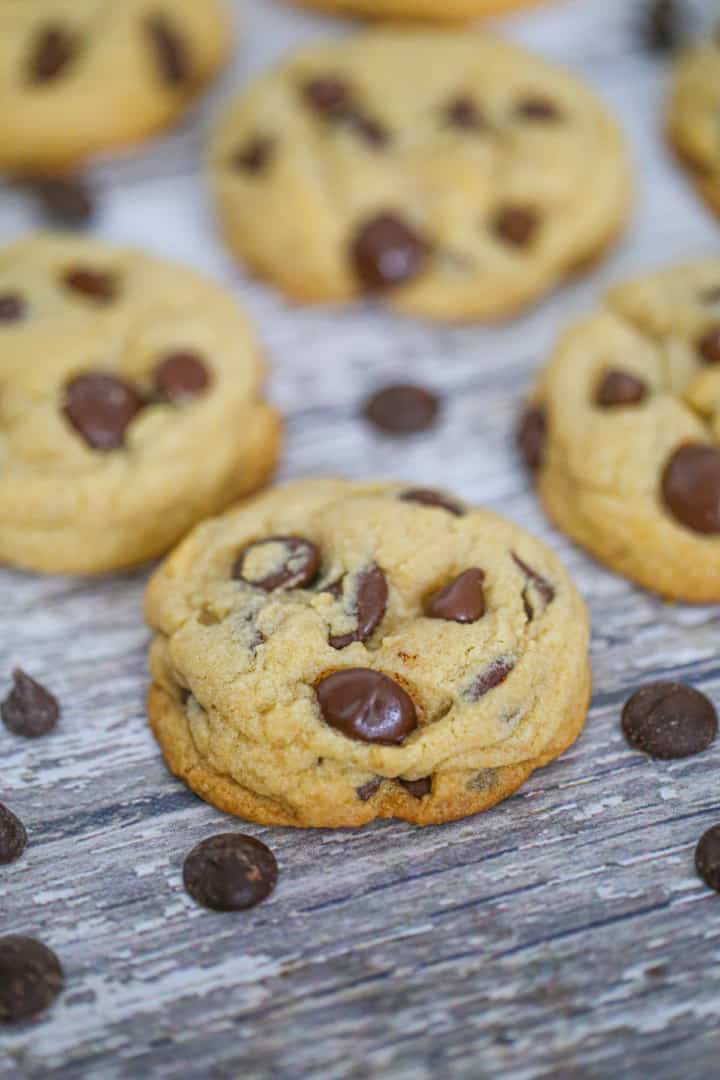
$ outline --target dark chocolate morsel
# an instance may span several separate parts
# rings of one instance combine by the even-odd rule
[[[717,892],[720,892],[720,825],[715,825],[708,829],[703,835],[697,845],[695,852],[695,863],[698,874],[709,887]]]
[[[145,406],[143,398],[130,384],[112,374],[100,372],[90,372],[73,377],[65,386],[63,411],[67,419],[91,449],[106,452],[124,447],[127,428]]]
[[[625,704],[622,715],[622,727],[626,738],[631,745],[655,758],[667,760],[691,756],[705,750],[715,739],[718,727],[717,712],[707,697],[690,686],[671,682],[658,682],[644,687],[634,693]]]
[[[264,171],[270,164],[276,148],[276,140],[270,136],[256,135],[236,151],[231,160],[232,165],[235,169],[253,174],[258,174]]]
[[[317,575],[320,563],[320,555],[315,545],[304,538],[296,536],[273,536],[252,543],[243,548],[236,559],[232,575],[237,580],[242,580],[249,584],[268,592],[279,588],[288,589],[304,588],[311,585]],[[259,578],[248,577],[245,564],[248,556],[270,545],[278,546],[278,557],[273,566]]]
[[[61,24],[53,24],[43,28],[34,40],[28,68],[28,77],[31,84],[40,85],[54,81],[62,75],[73,59],[78,49],[78,42],[74,34]]]
[[[447,125],[464,131],[472,131],[476,132],[486,130],[487,123],[480,109],[471,98],[464,96],[459,96],[448,103],[444,111],[445,118]]]
[[[376,777],[360,787],[356,789],[356,794],[361,801],[366,802],[370,800],[375,795],[382,785],[383,781],[383,777]]]
[[[640,378],[628,372],[620,370],[610,370],[605,372],[595,391],[595,401],[598,406],[606,408],[639,404],[647,397],[648,391],[647,384]]]
[[[402,492],[399,497],[403,501],[416,503],[425,507],[442,509],[456,516],[464,516],[465,512],[464,507],[445,494],[432,489],[414,488]]]
[[[64,981],[64,974],[60,963],[54,952],[40,942],[30,938],[18,936],[0,937],[0,1024],[20,1023],[29,1020],[43,1012],[52,1004],[62,989]]]
[[[413,797],[420,800],[430,794],[432,790],[432,777],[427,777],[414,781],[406,780],[399,778],[397,782]]]
[[[349,85],[339,76],[331,74],[318,76],[305,82],[302,87],[302,95],[305,100],[315,111],[321,115],[332,118],[345,111],[350,105],[352,96]]]
[[[698,349],[704,362],[710,364],[720,364],[720,326],[716,326],[703,335],[698,344]]]
[[[431,391],[422,387],[407,384],[389,386],[375,392],[367,401],[364,408],[365,415],[370,422],[381,431],[394,435],[407,435],[424,431],[432,427],[438,414],[439,402],[437,395]]]
[[[158,69],[165,83],[171,86],[180,86],[188,80],[190,72],[188,49],[184,40],[168,18],[160,12],[146,17],[144,24],[146,33],[152,49]]]
[[[168,400],[174,403],[190,400],[203,395],[210,385],[210,373],[202,358],[195,352],[183,350],[168,354],[158,365],[155,370],[155,386],[157,391]]]
[[[512,658],[500,658],[489,665],[487,669],[479,675],[469,688],[466,695],[469,700],[474,702],[479,700],[490,691],[503,683],[514,669],[515,663]]]
[[[517,102],[515,109],[515,114],[522,119],[535,122],[556,122],[562,117],[557,105],[550,99],[537,95],[528,95]]]
[[[546,604],[550,604],[554,599],[556,594],[555,589],[548,581],[513,552],[511,552],[511,557],[515,563],[531,584],[535,586]]]
[[[26,311],[26,304],[21,294],[13,292],[0,294],[0,324],[11,324],[22,320]]]
[[[367,668],[351,668],[337,671],[323,678],[316,688],[317,699],[325,722],[351,739],[385,745],[400,745],[417,728],[417,718],[414,704],[402,687],[386,675]]]
[[[497,236],[511,246],[521,248],[529,246],[534,239],[540,224],[538,213],[532,207],[518,206],[506,206],[499,210],[494,220],[494,230]]]
[[[91,223],[96,209],[89,185],[80,177],[29,177],[24,181],[29,193],[35,197],[44,216],[50,223],[65,227],[85,227]]]
[[[116,278],[112,274],[102,271],[97,271],[84,267],[77,267],[66,272],[63,276],[63,284],[69,289],[99,303],[108,303],[115,299],[117,288]]]
[[[0,717],[7,728],[15,734],[30,738],[40,737],[50,732],[56,725],[60,715],[60,709],[56,698],[40,684],[18,668],[13,671],[13,688],[0,706]]]
[[[329,642],[334,649],[342,649],[354,642],[364,642],[368,640],[382,620],[386,611],[388,596],[388,589],[386,577],[377,565],[371,565],[357,576],[355,583],[355,595],[353,599],[353,610],[357,623],[356,628],[351,632],[330,637]]]
[[[27,834],[24,825],[7,807],[0,803],[0,864],[8,864],[18,859],[23,852],[27,842]]]
[[[195,901],[208,908],[219,911],[239,911],[253,907],[265,899],[274,889],[278,874],[277,862],[269,848],[260,841],[241,833],[226,833],[213,836],[199,843],[184,860],[183,879],[186,890]]]
[[[520,452],[529,470],[533,472],[538,471],[544,463],[548,423],[546,411],[542,406],[530,406],[525,411],[521,419],[517,435],[517,441]]]
[[[475,623],[485,614],[484,582],[485,572],[478,568],[472,568],[465,571],[431,597],[425,610],[428,617],[465,624]]]
[[[720,448],[701,444],[688,443],[680,446],[669,458],[661,478],[661,489],[665,504],[677,521],[691,531],[709,535],[720,533]]]
[[[428,244],[420,234],[397,214],[393,212],[383,212],[361,223],[351,240],[350,259],[358,282],[369,292],[380,291],[407,283],[416,278],[424,270],[429,252]]]

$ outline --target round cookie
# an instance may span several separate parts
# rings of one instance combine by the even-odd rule
[[[585,606],[560,563],[543,545],[516,526],[441,494],[394,483],[356,483],[329,479],[305,481],[271,491],[196,528],[153,576],[146,597],[146,618],[153,631],[149,719],[171,769],[202,797],[226,811],[263,823],[317,827],[359,825],[379,817],[397,817],[421,824],[439,823],[487,809],[514,791],[532,772],[573,743],[584,723],[589,698],[588,623]]]
[[[672,599],[699,602],[720,601],[720,259],[651,274],[611,290],[599,312],[576,324],[565,334],[537,385],[520,430],[520,443],[527,462],[536,475],[538,490],[547,511],[560,528],[604,563],[644,587]]]
[[[689,170],[694,183],[713,209],[720,214],[720,140],[717,135],[720,124],[720,27],[715,36],[707,39],[685,52],[676,66],[668,111],[667,124],[668,136],[675,151]]]
[[[195,273],[138,253],[87,240],[41,234],[0,251],[0,561],[39,571],[78,573],[106,571],[134,564],[164,552],[198,520],[259,487],[271,473],[278,453],[279,425],[276,413],[259,399],[262,365],[247,326],[230,295]]]
[[[97,0],[0,0],[0,113],[3,122],[0,143],[0,170],[39,173],[70,169],[94,153],[141,140],[174,122],[223,64],[227,48],[228,30],[220,0],[126,0],[116,3]]]
[[[369,17],[422,19],[444,21],[471,19],[490,14],[502,14],[518,8],[527,6],[539,0],[292,0],[296,4],[306,7],[319,8],[343,14],[349,13]]]

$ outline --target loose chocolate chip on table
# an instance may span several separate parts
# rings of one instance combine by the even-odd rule
[[[64,974],[57,956],[47,947],[40,942],[30,938],[18,936],[0,937],[0,1023],[19,1023],[30,1019],[45,1011],[59,995],[64,983]]]
[[[207,389],[210,383],[210,375],[207,367],[199,355],[189,351],[179,351],[167,355],[155,369],[155,387],[160,394],[172,402],[182,402],[201,396]]]
[[[386,211],[360,224],[351,242],[350,257],[357,279],[366,290],[374,292],[405,284],[417,277],[424,269],[429,251],[426,241],[398,215]]]
[[[497,236],[513,247],[526,247],[533,241],[539,225],[539,219],[536,211],[529,207],[513,206],[508,206],[501,209],[497,214],[494,221],[494,230]]]
[[[279,870],[274,855],[265,844],[249,836],[238,833],[226,833],[213,836],[199,843],[186,858],[183,867],[183,879],[186,890],[195,901],[208,908],[219,911],[236,911],[248,909],[263,901],[274,890]]]
[[[335,672],[321,680],[315,689],[323,718],[327,724],[354,740],[387,745],[400,745],[417,728],[417,718],[414,704],[403,688],[387,676],[371,669],[353,668]]]
[[[714,327],[703,336],[698,343],[698,349],[704,361],[710,364],[720,364],[720,327]]]
[[[485,572],[478,568],[472,568],[465,571],[431,597],[426,608],[426,614],[430,617],[465,624],[475,623],[485,614],[484,582]]]
[[[518,429],[517,438],[518,447],[527,466],[533,472],[538,470],[543,466],[547,431],[547,415],[545,409],[540,406],[531,406],[524,412]]]
[[[407,490],[400,494],[399,498],[403,501],[416,503],[425,507],[442,509],[456,516],[464,516],[465,510],[462,505],[443,493],[430,489],[416,488]]]
[[[648,392],[646,383],[636,376],[622,370],[612,370],[605,372],[596,389],[595,396],[595,403],[602,407],[626,406],[641,403],[646,397]]]
[[[0,323],[12,323],[20,321],[24,316],[26,308],[25,302],[21,295],[17,293],[5,293],[0,295]]]
[[[60,709],[56,698],[40,684],[18,668],[13,671],[13,688],[0,706],[0,717],[7,728],[15,734],[30,738],[42,736],[50,732],[55,727],[60,715]]]
[[[711,446],[690,443],[680,446],[672,455],[665,466],[661,483],[663,497],[666,505],[676,519],[690,530],[704,534],[720,534],[720,449]]]
[[[381,786],[383,781],[382,777],[377,777],[356,789],[356,793],[359,799],[364,802],[368,801],[374,796]]]
[[[99,303],[107,303],[113,300],[116,294],[116,279],[112,274],[83,267],[79,267],[67,271],[63,276],[63,283],[67,288]]]
[[[314,110],[321,114],[332,117],[336,116],[350,106],[352,96],[348,84],[341,78],[334,75],[319,76],[308,81],[302,86],[302,93],[305,100]]]
[[[515,667],[514,660],[507,658],[503,658],[495,661],[471,684],[466,696],[471,701],[478,701],[490,691],[504,682]]]
[[[187,49],[183,39],[169,21],[162,15],[158,14],[149,17],[144,21],[145,29],[152,47],[161,75],[167,84],[176,86],[185,82],[189,74],[189,59]]]
[[[534,584],[544,601],[548,604],[554,600],[556,594],[555,589],[548,581],[513,552],[511,552],[511,556],[514,562],[529,581]]]
[[[622,715],[622,729],[627,740],[631,745],[655,758],[666,760],[687,757],[701,752],[711,745],[717,735],[718,723],[716,709],[706,696],[689,686],[671,682],[658,682],[644,687],[634,693],[625,704]]]
[[[422,387],[406,384],[388,386],[374,393],[365,404],[364,411],[366,418],[376,427],[384,432],[395,435],[412,434],[427,430],[434,424],[439,408],[439,401],[434,393]]]
[[[98,372],[90,372],[74,377],[65,386],[63,410],[66,417],[89,447],[101,451],[110,451],[124,447],[127,428],[145,405],[144,400],[132,386],[114,375]]]
[[[420,800],[431,793],[432,789],[432,777],[427,777],[415,781],[411,781],[398,778],[398,783],[413,797]]]
[[[461,96],[453,100],[446,106],[444,111],[446,122],[449,126],[468,131],[481,131],[487,129],[487,123],[480,109],[471,98]]]
[[[560,119],[560,112],[557,106],[549,99],[537,96],[529,96],[520,100],[515,107],[515,114],[519,117],[530,121],[545,122],[554,122]]]
[[[715,825],[708,829],[703,835],[697,845],[695,852],[695,863],[698,874],[711,889],[720,892],[720,825]]]
[[[232,163],[235,168],[253,174],[259,174],[270,164],[276,145],[276,140],[268,136],[258,135],[251,139],[243,146],[238,149],[232,159]]]
[[[44,216],[50,223],[62,226],[83,227],[91,223],[95,209],[91,192],[88,184],[78,177],[59,177],[53,178],[33,177],[24,181],[30,193],[35,196]]]
[[[329,642],[334,649],[342,649],[354,642],[364,642],[368,640],[382,620],[386,611],[388,596],[388,588],[385,576],[378,566],[372,565],[358,575],[355,582],[354,612],[357,622],[356,628],[349,633],[331,636]]]
[[[8,864],[16,860],[24,851],[27,841],[27,834],[22,822],[7,807],[0,803],[0,864]]]
[[[44,28],[35,39],[28,69],[30,82],[37,85],[53,81],[61,75],[72,60],[77,50],[77,40],[71,32],[61,25],[52,25]]]
[[[320,555],[315,545],[302,537],[292,536],[273,536],[250,544],[241,550],[234,565],[232,576],[237,580],[242,580],[267,592],[280,588],[289,589],[302,588],[311,585],[318,573],[320,562]],[[260,576],[250,576],[253,570],[247,564],[249,558],[254,558],[261,562]]]

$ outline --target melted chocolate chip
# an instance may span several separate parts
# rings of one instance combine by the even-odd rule
[[[505,681],[514,668],[514,660],[507,658],[502,658],[493,662],[471,685],[466,695],[470,701],[478,701],[491,690],[500,685]]]
[[[99,303],[108,303],[115,299],[117,288],[117,283],[113,274],[82,267],[77,267],[66,272],[62,279],[63,283],[67,288]]]
[[[520,119],[536,122],[555,122],[561,119],[560,111],[554,102],[547,98],[536,96],[529,96],[520,100],[515,107],[515,113]]]
[[[595,403],[600,406],[606,408],[639,404],[647,397],[648,391],[647,384],[641,379],[627,372],[619,370],[610,370],[605,373],[597,387],[595,394]]]
[[[132,386],[114,375],[97,372],[89,372],[71,379],[65,387],[63,410],[66,417],[88,446],[95,450],[106,452],[124,447],[127,428],[144,407],[145,402]]]
[[[704,362],[711,364],[720,364],[720,325],[710,330],[702,337],[698,343],[698,349]]]
[[[0,324],[5,323],[14,323],[22,320],[26,311],[26,304],[22,296],[18,293],[5,293],[0,295]]]
[[[241,550],[236,560],[232,573],[233,579],[242,580],[255,587],[270,592],[280,588],[287,589],[304,588],[312,584],[318,573],[320,562],[320,555],[315,545],[302,537],[292,536],[273,536],[250,544]],[[249,577],[246,572],[246,561],[252,553],[257,554],[263,549],[272,545],[277,547],[277,558],[269,571],[259,578]]]
[[[695,852],[695,863],[698,874],[707,885],[716,892],[720,892],[720,825],[715,825],[708,829],[703,835],[697,845]]]
[[[406,780],[398,778],[397,782],[415,799],[420,800],[430,794],[432,790],[432,777],[427,777],[414,781]]]
[[[510,246],[521,248],[527,247],[532,243],[540,223],[537,212],[530,207],[508,206],[501,209],[496,215],[493,225],[496,235]]]
[[[713,287],[708,287],[702,291],[699,298],[701,303],[707,305],[712,305],[720,303],[720,286],[715,286]]]
[[[95,210],[93,198],[88,184],[79,177],[38,177],[26,180],[26,184],[31,194],[35,196],[45,218],[52,224],[67,227],[85,227],[91,223]]]
[[[30,738],[43,736],[53,730],[59,718],[60,710],[57,700],[50,692],[20,669],[15,669],[12,676],[14,685],[12,690],[0,705],[0,716],[7,729],[17,735]]]
[[[361,801],[366,802],[370,800],[375,795],[382,785],[383,780],[381,777],[377,777],[356,789],[356,794]]]
[[[213,836],[199,843],[186,858],[183,867],[183,879],[186,890],[195,901],[208,908],[219,911],[239,911],[253,907],[265,899],[274,889],[278,874],[277,863],[273,854],[265,844],[249,836],[238,833],[226,833]]]
[[[676,520],[692,531],[704,534],[720,534],[720,449],[700,444],[686,444],[679,447],[670,457],[662,475],[661,486],[664,502]]]
[[[407,435],[424,431],[432,427],[437,417],[439,406],[438,397],[432,392],[422,387],[406,384],[388,386],[374,393],[365,404],[364,411],[366,418],[376,427],[382,431],[393,435]]]
[[[401,686],[384,674],[370,669],[352,668],[339,671],[323,678],[317,686],[316,693],[323,718],[327,724],[352,739],[385,745],[401,745],[417,726],[417,718],[414,704]]]
[[[190,71],[189,55],[185,42],[168,18],[160,13],[144,19],[144,27],[153,52],[158,69],[165,83],[171,86],[178,86],[187,81]]]
[[[462,505],[443,493],[430,489],[417,488],[407,490],[400,494],[399,498],[403,501],[416,503],[425,507],[442,509],[456,516],[464,516],[465,510]]]
[[[520,452],[529,470],[534,472],[540,469],[544,463],[544,459],[548,424],[546,410],[541,406],[530,406],[523,414],[517,433],[517,441]]]
[[[548,605],[554,600],[556,594],[555,589],[550,583],[512,551],[511,554],[512,559],[527,579],[537,590],[545,604]],[[524,590],[523,597],[526,613],[531,622],[534,615],[534,610],[530,604],[529,598]]]
[[[357,107],[350,107],[343,115],[344,122],[367,143],[372,147],[379,149],[387,145],[390,141],[390,134],[378,121],[369,116]]]
[[[27,834],[22,822],[7,807],[0,803],[0,864],[9,864],[19,858],[24,851],[27,841]]]
[[[249,140],[246,144],[239,148],[232,159],[233,168],[253,174],[258,174],[264,171],[270,164],[276,148],[276,140],[268,136],[257,135]]]
[[[35,85],[41,85],[53,81],[62,75],[73,59],[78,49],[77,38],[61,24],[48,26],[42,29],[35,39],[28,67],[29,81]]]
[[[424,269],[429,251],[426,241],[396,213],[386,212],[377,215],[361,224],[352,240],[350,251],[351,262],[359,283],[369,292],[380,291],[404,284],[416,278]]]
[[[332,118],[344,112],[350,106],[352,97],[350,86],[341,78],[334,75],[324,75],[308,80],[302,87],[302,94],[305,101],[318,113],[323,116]]]
[[[487,129],[487,123],[480,109],[472,99],[463,95],[454,99],[445,107],[444,114],[447,125],[465,131],[482,131]]]
[[[203,395],[210,384],[210,374],[206,365],[198,354],[190,351],[179,351],[167,355],[155,369],[155,386],[158,393],[173,403],[179,403],[193,399]]]
[[[465,570],[451,582],[432,596],[426,607],[428,617],[465,624],[475,623],[485,614],[484,581],[486,576],[483,570],[476,568]]]
[[[0,937],[0,1023],[19,1023],[30,1019],[45,1011],[57,997],[64,985],[64,974],[58,958],[48,947],[31,938],[16,936]]]
[[[355,592],[353,609],[357,622],[356,628],[349,633],[331,636],[328,643],[335,649],[342,649],[354,642],[364,642],[369,639],[384,617],[388,598],[388,588],[385,576],[378,566],[372,565],[358,575],[355,581]]]
[[[692,687],[672,682],[659,682],[642,688],[633,694],[625,705],[622,715],[622,729],[630,745],[656,758],[666,760],[686,757],[702,752],[716,739],[718,724],[716,711],[709,699]]]

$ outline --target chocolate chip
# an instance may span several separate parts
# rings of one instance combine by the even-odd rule
[[[716,710],[707,697],[690,686],[671,682],[658,682],[644,687],[634,693],[625,704],[622,715],[622,729],[629,744],[655,758],[666,760],[687,757],[701,752],[711,745],[717,735],[718,723]]]
[[[0,323],[13,323],[22,320],[26,311],[26,305],[22,296],[17,293],[5,293],[0,295]]]
[[[390,133],[378,121],[369,116],[357,107],[351,107],[344,113],[342,118],[348,127],[363,138],[371,146],[378,149],[387,145],[390,141]]]
[[[427,777],[415,781],[411,781],[398,778],[397,782],[413,797],[419,801],[431,793],[432,789],[432,777]]]
[[[471,98],[460,96],[451,101],[445,108],[444,113],[446,123],[450,126],[466,131],[482,131],[487,129],[487,123],[481,111]]]
[[[51,1005],[63,988],[64,974],[57,956],[48,947],[33,939],[19,936],[0,937],[0,1023],[17,1023],[28,1020],[43,1012]]]
[[[417,726],[416,707],[401,686],[384,674],[370,669],[352,668],[339,671],[323,678],[317,686],[316,692],[323,718],[327,724],[351,738],[360,741],[385,745],[401,745]]]
[[[154,373],[156,390],[169,401],[176,403],[187,401],[203,395],[210,383],[210,374],[204,362],[198,354],[190,351],[179,351],[167,355],[156,368]]]
[[[99,303],[108,303],[116,297],[116,278],[112,274],[81,267],[68,270],[63,276],[63,283],[67,288]]]
[[[27,842],[27,833],[22,823],[7,807],[0,803],[0,864],[8,864],[18,859],[23,852]]]
[[[646,398],[648,391],[647,384],[641,379],[627,372],[619,370],[610,370],[605,373],[598,385],[595,394],[595,403],[602,407],[628,406],[640,403]]]
[[[7,728],[13,733],[24,737],[33,738],[48,734],[55,727],[60,715],[59,705],[55,697],[47,690],[19,668],[13,671],[13,688],[0,706],[0,717]]]
[[[306,102],[317,112],[322,115],[332,117],[336,116],[350,106],[352,94],[348,85],[342,78],[333,75],[327,75],[314,78],[304,83],[302,87],[302,95]]]
[[[720,303],[720,286],[713,286],[715,287],[710,287],[703,290],[700,295],[700,303],[708,305],[712,305]]]
[[[559,108],[549,99],[538,96],[529,96],[520,100],[515,107],[515,115],[524,120],[536,122],[557,122],[561,116]]]
[[[545,450],[548,424],[546,410],[541,406],[529,406],[523,414],[518,430],[517,437],[518,447],[528,469],[534,472],[540,469],[544,463]]]
[[[485,614],[484,580],[486,575],[482,569],[472,568],[465,571],[431,597],[425,610],[428,617],[465,624],[475,623]]]
[[[665,467],[661,480],[662,494],[666,505],[675,518],[688,529],[705,534],[720,534],[720,449],[700,444],[686,444],[681,446],[672,454]]]
[[[424,269],[429,251],[426,241],[398,215],[386,211],[366,221],[359,226],[352,240],[350,252],[351,261],[358,281],[368,291],[379,291],[404,284],[416,278]]]
[[[502,684],[513,670],[515,665],[513,660],[509,658],[503,658],[495,661],[471,684],[466,696],[471,701],[478,701],[491,690]]]
[[[84,227],[90,224],[93,218],[95,209],[91,192],[88,184],[78,177],[58,177],[54,178],[38,177],[25,180],[29,191],[37,199],[44,216],[51,224],[67,227]]]
[[[238,149],[232,159],[233,168],[254,174],[262,173],[271,162],[276,146],[276,140],[268,136],[259,135],[250,139],[245,145]]]
[[[61,25],[51,25],[42,29],[33,43],[33,50],[29,60],[28,73],[31,84],[40,85],[54,80],[62,74],[75,56],[78,46],[77,37]]]
[[[555,589],[550,583],[513,552],[511,552],[512,559],[527,579],[529,584],[534,586],[545,604],[549,605],[554,599],[556,594]],[[523,593],[523,600],[527,617],[531,622],[534,617],[534,611],[526,588]]]
[[[377,777],[356,789],[356,794],[361,801],[366,802],[370,800],[376,793],[382,785],[383,778]]]
[[[517,206],[508,206],[501,209],[497,214],[494,220],[494,230],[497,236],[513,247],[526,247],[533,241],[540,223],[537,212],[533,208]]]
[[[438,398],[433,392],[418,386],[406,384],[388,386],[374,393],[365,404],[364,411],[366,417],[372,424],[383,432],[395,435],[406,435],[424,431],[432,427],[438,414],[439,404]]]
[[[712,329],[703,336],[698,343],[698,349],[704,361],[709,364],[720,364],[720,326]]]
[[[130,384],[111,374],[96,372],[90,372],[75,377],[65,385],[63,412],[68,420],[87,444],[94,450],[110,451],[124,447],[127,428],[144,407],[145,403],[138,393]]]
[[[232,575],[235,580],[240,580],[268,592],[281,588],[286,589],[304,588],[311,585],[317,575],[320,563],[320,555],[315,545],[302,537],[292,536],[273,536],[250,544],[241,550],[235,562]],[[252,569],[246,565],[248,559],[252,554],[256,557],[264,555],[263,566],[258,577],[252,575]]]
[[[278,869],[275,857],[265,844],[249,836],[238,833],[226,833],[213,836],[199,843],[186,857],[183,868],[183,879],[186,890],[195,901],[208,908],[219,911],[239,911],[255,906],[268,897],[276,885]]]
[[[183,84],[188,79],[190,68],[188,52],[183,38],[164,15],[156,14],[145,19],[144,24],[161,76],[168,85],[175,86]]]
[[[442,509],[456,516],[464,516],[465,510],[462,505],[443,493],[430,489],[415,488],[407,490],[400,494],[399,498],[403,501],[416,503],[429,508],[437,508]]]
[[[695,863],[698,874],[711,889],[720,892],[720,825],[715,825],[708,829],[703,835],[697,845],[695,852]]]
[[[378,566],[372,565],[358,575],[355,582],[355,592],[353,610],[357,623],[355,630],[345,634],[330,636],[329,643],[334,649],[342,649],[354,642],[364,642],[368,640],[382,620],[386,611],[388,596],[388,588],[385,576]]]

